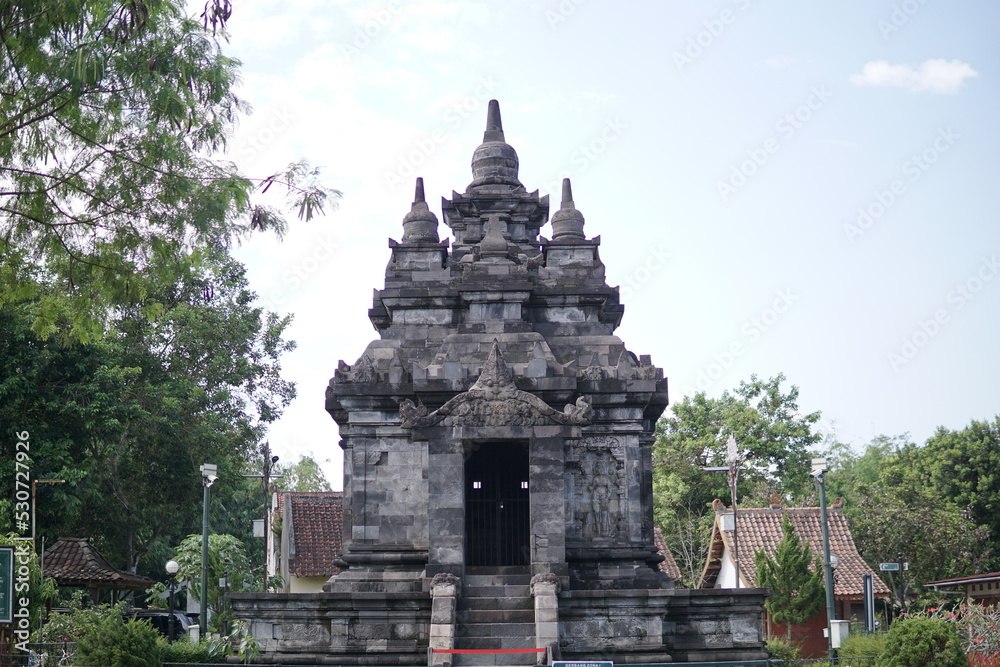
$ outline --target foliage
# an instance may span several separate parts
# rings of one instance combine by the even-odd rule
[[[39,634],[37,641],[54,642],[73,640],[77,641],[74,664],[84,667],[159,667],[160,657],[157,645],[157,633],[147,621],[125,620],[126,609],[121,604],[112,606],[106,605],[87,609],[77,608],[66,614],[53,615]]]
[[[202,273],[191,273],[158,287],[143,302],[118,309],[110,335],[85,346],[40,340],[31,330],[32,310],[25,304],[0,309],[0,437],[9,444],[18,425],[30,425],[33,476],[66,479],[66,484],[39,487],[39,525],[50,534],[86,534],[114,565],[162,578],[169,545],[200,528],[202,489],[198,465],[204,462],[218,463],[221,481],[213,489],[213,518],[231,530],[237,521],[249,537],[249,512],[240,508],[252,501],[254,516],[260,516],[260,495],[243,494],[248,454],[294,395],[294,387],[280,377],[280,356],[294,345],[282,339],[289,320],[252,306],[255,295],[247,287],[244,267],[221,252],[211,258]],[[0,496],[12,496],[13,458],[0,457]],[[149,306],[159,314],[151,321],[144,313]],[[142,566],[143,557],[152,553],[156,556]]]
[[[234,620],[229,634],[221,636],[218,640],[211,643],[211,649],[216,656],[236,656],[246,665],[260,654],[259,644],[250,632],[248,623],[241,620]]]
[[[225,577],[229,580],[228,590],[233,591],[245,590],[246,585],[254,580],[243,543],[231,535],[211,534],[209,538],[208,553],[208,590],[207,604],[213,615],[212,620],[217,628],[221,628],[229,619],[228,609],[224,602],[225,590],[218,586],[219,579]],[[175,559],[180,567],[176,576],[178,581],[189,581],[188,593],[196,601],[201,602],[201,585],[201,569],[202,535],[190,535],[177,546]]]
[[[683,399],[672,407],[672,414],[660,420],[656,427],[657,439],[653,447],[654,510],[656,523],[662,527],[665,540],[682,571],[685,584],[694,584],[704,563],[710,502],[715,498],[729,499],[728,483],[725,474],[705,472],[704,466],[725,465],[726,437],[733,435],[745,457],[738,485],[738,497],[740,506],[764,506],[773,490],[785,495],[800,496],[812,487],[808,478],[810,448],[821,440],[812,427],[820,418],[819,413],[800,415],[798,407],[799,388],[782,389],[785,377],[780,374],[766,382],[753,376],[732,392],[726,391],[718,398],[709,398],[703,392]]]
[[[954,625],[961,637],[963,649],[966,653],[979,653],[987,656],[1000,654],[1000,607],[987,607],[977,604],[965,604],[952,609],[938,608],[930,608],[922,612],[910,614],[910,618],[924,618],[942,621]]]
[[[183,0],[34,0],[0,4],[0,171],[0,305],[30,303],[30,326],[41,340],[57,333],[63,340],[85,342],[99,338],[115,308],[146,298],[148,266],[158,266],[157,280],[200,265],[208,250],[227,246],[256,229],[284,230],[285,221],[278,211],[253,203],[251,195],[257,183],[265,190],[275,184],[284,185],[301,219],[322,213],[324,204],[341,194],[319,184],[316,171],[303,161],[256,182],[240,174],[233,164],[207,156],[223,148],[240,115],[250,108],[232,92],[238,81],[239,62],[222,54],[215,32],[225,27],[220,12],[210,12],[212,28],[186,15]]]
[[[848,657],[868,657],[881,655],[884,650],[886,639],[886,633],[855,633],[853,631],[842,642],[840,649],[838,649],[838,655],[843,658]]]
[[[217,662],[221,657],[214,652],[207,640],[196,643],[183,639],[171,642],[161,635],[157,639],[157,643],[163,663],[208,663]]]
[[[776,637],[772,637],[766,640],[765,647],[770,652],[772,660],[795,660],[799,659],[799,647],[789,642],[786,638]]]
[[[280,467],[280,473],[283,477],[278,481],[278,485],[282,491],[303,492],[322,492],[331,491],[330,485],[325,475],[317,462],[310,456],[302,455],[297,462]]]
[[[765,600],[765,607],[777,624],[786,625],[790,644],[792,626],[805,623],[824,608],[825,592],[822,569],[817,561],[810,572],[810,565],[814,563],[812,553],[808,544],[801,541],[787,517],[783,517],[782,524],[783,537],[777,546],[773,560],[763,550],[756,552],[755,559],[757,572],[756,583],[758,587],[771,589],[771,595]]]
[[[959,636],[954,626],[940,619],[922,618],[897,620],[890,628],[886,640],[884,650],[876,662],[876,667],[924,667],[931,665],[938,667],[965,667],[967,663]]]
[[[931,489],[949,505],[957,508],[972,525],[986,526],[992,539],[992,561],[983,566],[988,571],[1000,568],[1000,415],[990,421],[973,421],[963,429],[953,431],[940,426],[924,446],[908,448],[898,460],[900,471],[888,471],[893,478],[918,483]],[[976,570],[967,570],[959,574],[971,573]]]

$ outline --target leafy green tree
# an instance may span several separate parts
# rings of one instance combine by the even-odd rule
[[[766,382],[753,376],[732,392],[726,391],[717,399],[701,393],[686,397],[672,406],[670,415],[661,419],[656,426],[657,439],[653,447],[653,484],[655,521],[662,527],[665,540],[683,572],[686,583],[691,584],[697,579],[703,565],[708,534],[706,527],[711,524],[710,504],[715,497],[728,500],[730,496],[726,474],[704,472],[703,467],[725,465],[727,436],[732,434],[744,456],[738,487],[738,501],[741,506],[763,506],[773,491],[792,496],[801,496],[810,489],[809,467],[810,449],[822,439],[813,429],[820,413],[799,414],[797,387],[783,388],[785,377],[780,374]]]
[[[1000,567],[1000,415],[989,421],[974,420],[963,430],[950,430],[940,426],[923,447],[909,449],[900,460],[900,465],[907,465],[919,472],[918,481],[932,488],[943,498],[964,511],[966,517],[974,523],[986,527],[991,537],[992,558],[988,567]]]
[[[279,487],[284,491],[305,492],[324,492],[331,491],[330,485],[324,473],[317,462],[310,456],[302,455],[297,462],[281,468],[282,479],[278,480]]]
[[[963,516],[961,509],[943,500],[931,489],[910,483],[889,484],[883,481],[882,485],[857,489],[854,503],[846,505],[844,511],[849,521],[854,540],[859,552],[869,565],[896,561],[900,552],[911,567],[906,574],[909,591],[925,598],[932,594],[921,586],[926,582],[960,576],[979,571],[988,559],[987,532]]]
[[[222,54],[216,33],[225,30],[226,2],[210,2],[203,22],[187,17],[184,0],[34,0],[0,3],[0,239],[0,307],[12,303],[29,303],[33,332],[41,338],[56,334],[75,342],[99,338],[117,306],[146,298],[149,267],[156,266],[159,280],[200,264],[212,248],[225,247],[256,229],[284,230],[286,222],[277,210],[253,203],[253,188],[284,185],[301,218],[311,218],[340,193],[320,185],[317,171],[302,160],[280,173],[254,180],[240,174],[233,164],[210,156],[223,148],[239,117],[249,106],[234,94],[239,62]]]
[[[145,300],[118,310],[111,333],[89,345],[60,345],[55,339],[41,340],[31,329],[32,313],[26,304],[0,309],[0,429],[6,443],[12,443],[14,431],[30,428],[33,476],[66,478],[67,484],[43,489],[49,502],[40,505],[40,525],[52,534],[86,534],[117,565],[137,572],[145,555],[156,552],[156,559],[144,570],[159,579],[168,554],[165,546],[200,528],[202,490],[198,465],[205,462],[218,463],[221,480],[212,493],[227,529],[238,521],[248,534],[251,524],[242,508],[252,499],[244,493],[248,459],[269,425],[294,395],[294,387],[280,376],[280,356],[293,346],[282,337],[289,320],[254,307],[242,265],[221,253],[215,253],[202,272],[188,274],[160,287]],[[13,483],[12,458],[1,457],[0,489]],[[151,303],[161,304],[153,321],[142,312]],[[252,501],[256,518],[262,510],[259,493]]]
[[[250,570],[250,563],[243,543],[232,535],[212,534],[209,536],[208,553],[208,588],[207,606],[214,616],[213,622],[218,629],[224,624],[228,610],[224,602],[225,590],[218,585],[219,579],[225,577],[228,582],[227,591],[241,591],[255,586],[256,578]],[[177,580],[189,582],[188,594],[196,601],[201,602],[201,586],[193,582],[201,582],[201,573],[202,535],[188,535],[177,547],[175,557],[179,567],[177,574]]]
[[[876,667],[924,667],[932,665],[936,667],[965,667],[967,662],[958,633],[953,625],[937,619],[904,619],[893,623],[889,630],[883,652],[876,662]]]
[[[786,626],[788,644],[792,639],[792,626],[806,623],[823,609],[825,598],[823,571],[817,558],[815,562],[809,545],[800,540],[787,517],[783,517],[782,526],[783,536],[776,549],[774,560],[761,550],[755,554],[756,582],[759,587],[771,589],[771,595],[765,600],[765,606],[775,622]]]

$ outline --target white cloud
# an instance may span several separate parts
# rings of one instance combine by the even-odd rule
[[[785,55],[769,58],[764,61],[767,66],[772,68],[779,69],[786,68],[795,63],[795,59],[790,56]]]
[[[883,60],[869,62],[864,65],[860,74],[852,74],[848,80],[853,84],[859,86],[888,87],[901,87],[913,92],[930,92],[948,94],[956,93],[962,86],[967,78],[978,78],[978,74],[969,64],[956,60],[932,59],[924,62],[917,68],[906,65],[892,65]]]

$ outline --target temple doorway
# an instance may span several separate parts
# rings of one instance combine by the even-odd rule
[[[530,547],[528,449],[527,442],[508,441],[502,442],[475,443],[469,447],[465,465],[466,533],[467,566],[513,566],[530,564]]]

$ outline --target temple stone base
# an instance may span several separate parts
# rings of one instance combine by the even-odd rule
[[[675,662],[756,660],[768,657],[761,636],[761,611],[765,590],[610,589],[560,592],[556,598],[557,611],[535,604],[535,646],[549,647],[558,634],[558,646],[546,653],[539,653],[536,664],[545,664],[548,655],[565,660],[610,660],[620,664]],[[268,664],[415,665],[485,664],[446,654],[429,655],[428,646],[455,646],[451,639],[469,632],[456,619],[452,628],[445,627],[455,614],[446,615],[444,623],[435,622],[438,641],[432,643],[432,598],[430,592],[412,593],[231,594],[230,598],[237,616],[249,622],[263,652],[258,661]]]

